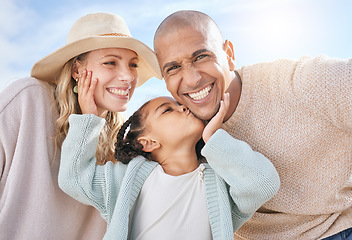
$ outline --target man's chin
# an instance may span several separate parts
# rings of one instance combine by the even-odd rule
[[[217,111],[209,112],[193,111],[191,109],[191,113],[192,112],[194,116],[203,121],[207,122],[209,121],[216,115]]]
[[[196,117],[202,120],[207,122],[211,120],[218,112],[220,107],[220,103],[218,104],[212,105],[212,107],[210,107],[199,109],[194,109],[194,112],[196,113],[193,113]],[[193,110],[191,109],[190,109],[191,111]]]

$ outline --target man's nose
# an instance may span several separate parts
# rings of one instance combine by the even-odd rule
[[[182,75],[183,82],[189,86],[190,87],[196,87],[199,82],[201,78],[201,76],[197,68],[191,65],[187,66],[186,66],[183,68]]]

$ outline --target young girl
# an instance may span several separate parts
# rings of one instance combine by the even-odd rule
[[[248,144],[233,138],[223,130],[219,129],[229,104],[228,95],[225,95],[219,113],[204,127],[203,122],[195,117],[189,110],[171,98],[161,97],[149,101],[133,114],[121,128],[118,137],[115,154],[118,160],[116,164],[109,162],[103,166],[97,166],[94,155],[99,133],[105,121],[93,114],[71,115],[69,119],[70,127],[62,148],[62,154],[59,178],[60,187],[67,193],[81,202],[96,207],[107,222],[108,226],[104,239],[201,239],[217,239],[221,240],[232,239],[234,233],[256,210],[276,193],[279,187],[279,177],[271,162],[259,153],[252,151]],[[208,163],[202,162],[195,147],[203,136],[205,144],[201,152]],[[129,131],[125,137],[125,131],[129,126]]]

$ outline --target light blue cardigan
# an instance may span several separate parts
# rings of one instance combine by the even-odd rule
[[[158,163],[139,157],[134,158],[130,163],[126,165],[119,162],[115,164],[109,162],[103,166],[96,166],[95,153],[99,134],[106,120],[92,115],[71,115],[69,119],[69,132],[62,146],[61,161],[59,176],[59,185],[67,194],[81,202],[93,206],[98,209],[108,225],[104,239],[116,239],[121,240],[129,238],[131,212],[138,196],[145,181],[151,172]],[[213,239],[224,240],[232,240],[234,232],[253,215],[258,208],[272,197],[278,190],[280,183],[278,175],[274,167],[269,160],[259,153],[255,152],[244,142],[234,139],[223,130],[219,129],[209,140],[202,150],[202,155],[206,157],[209,164],[205,164],[204,176],[208,211]]]

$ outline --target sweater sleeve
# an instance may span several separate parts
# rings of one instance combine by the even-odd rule
[[[66,138],[62,145],[62,149],[59,176],[59,185],[62,190],[75,199],[85,204],[93,206],[99,210],[104,218],[108,221],[107,216],[110,216],[115,200],[110,198],[117,198],[117,194],[109,194],[113,184],[122,182],[119,179],[111,180],[112,174],[113,163],[109,162],[103,166],[97,165],[95,155],[100,133],[100,132],[106,120],[94,115],[77,115],[73,114],[69,118],[70,127]],[[120,186],[113,186],[115,193]],[[118,164],[121,168],[125,168],[122,164]],[[123,178],[123,174],[119,177]]]
[[[229,193],[233,201],[236,205],[235,211],[240,211],[233,213],[242,219],[252,215],[263,204],[275,195],[279,188],[280,184],[280,180],[277,171],[271,162],[261,154],[252,150],[248,144],[244,142],[231,137],[225,130],[219,128],[208,141],[202,150],[202,153],[206,158],[209,164],[218,175],[230,186]]]

